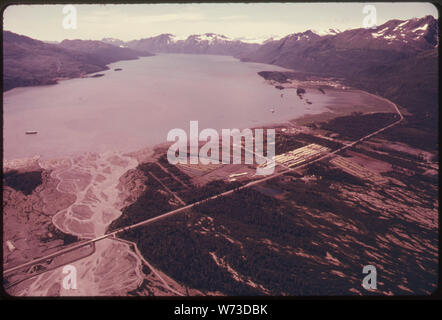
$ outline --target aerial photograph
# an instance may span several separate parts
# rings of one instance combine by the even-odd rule
[[[54,297],[228,297],[430,297],[439,291],[439,155],[438,151],[439,23],[438,9],[433,3],[323,3],[302,3],[40,4],[12,4],[2,7],[3,84],[2,105],[2,296],[9,298]],[[174,314],[197,314],[204,317],[214,310],[179,305]]]

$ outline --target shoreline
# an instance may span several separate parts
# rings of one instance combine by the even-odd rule
[[[72,165],[80,161],[74,158],[91,159],[98,167],[101,171],[102,166],[95,161],[94,157],[106,157],[108,162],[111,155],[118,154],[119,157],[130,157],[136,161],[137,165],[148,162],[153,161],[164,153],[164,149],[173,142],[163,142],[152,146],[139,149],[129,152],[124,152],[111,151],[103,153],[85,152],[78,154],[62,157],[55,159],[42,159],[38,156],[22,159],[4,160],[3,167],[4,173],[6,168],[11,170],[31,168],[33,166],[38,165],[41,169],[51,171],[51,177],[59,181],[56,189],[61,192],[67,192],[58,188],[60,186],[61,180],[58,175],[52,176],[53,170],[58,170],[59,173],[67,170],[50,166],[65,161],[69,161]],[[297,118],[285,121],[272,122],[260,128],[278,128],[290,125],[304,126],[299,123],[307,123],[313,119],[317,122],[323,121],[329,117],[338,117],[343,115],[348,108],[344,106],[339,107],[338,101],[334,101],[330,107],[331,111],[325,111],[318,114],[307,115]],[[141,271],[145,257],[140,253],[135,244],[135,250],[126,244],[126,246],[121,247],[128,258],[130,256],[136,260],[130,263],[130,268],[134,267],[136,275],[131,278],[132,283],[121,289],[121,294],[129,289],[138,290],[142,290],[143,286],[143,277]],[[127,170],[119,171],[116,176],[113,169],[111,174],[116,182],[105,190],[115,189],[113,191],[117,192],[120,201],[114,205],[114,209],[119,210],[120,215],[114,216],[108,223],[117,220],[121,215],[121,209],[125,199],[121,198],[126,195],[120,188],[122,180],[129,171],[135,169],[132,165]],[[51,290],[58,280],[55,279],[56,271],[49,271],[50,274],[48,279],[43,281],[43,276],[39,276],[33,280],[30,288],[24,291],[25,294],[38,295],[40,294],[45,295],[45,291],[35,290],[37,284],[43,285],[43,290]],[[74,263],[82,270],[87,270],[87,265],[94,262],[98,255],[108,252],[112,252],[113,248],[119,247],[114,242],[106,240],[103,244],[97,247],[97,253],[78,260]],[[74,235],[80,238],[89,238],[89,235],[84,236],[88,231],[82,230],[82,235],[65,228],[55,221],[57,216],[65,214],[61,211],[52,216],[52,223],[57,230],[70,235]],[[86,283],[85,285],[86,291],[82,291],[82,294],[88,294],[100,295],[100,291],[96,291],[97,289],[89,279],[85,279]],[[109,270],[99,274],[92,274],[100,277],[113,288],[114,280],[111,285],[109,276],[113,270]],[[166,276],[167,280],[162,282],[168,290],[168,285],[178,283],[180,288],[183,287],[171,277],[163,273],[163,271],[155,268],[157,271]],[[367,111],[362,104],[358,110],[354,107],[350,109],[351,113],[359,110]],[[360,90],[352,90],[354,92],[364,93],[373,98],[373,94],[367,93]],[[67,293],[60,289],[59,293],[63,295]],[[374,96],[376,100],[381,99],[385,99],[381,97]],[[344,91],[338,90],[338,96]],[[95,179],[99,184],[101,181],[97,180],[98,174]],[[103,227],[98,234],[102,234]],[[390,112],[390,110],[385,110],[382,112]],[[124,239],[117,237],[117,240]],[[77,190],[77,199],[79,195]]]
[[[237,128],[241,130],[248,128],[252,129],[263,128],[267,129],[274,128],[278,128],[286,126],[305,126],[312,123],[328,121],[337,117],[348,115],[354,112],[363,112],[368,110],[364,104],[352,105],[350,111],[348,106],[342,106],[339,101],[339,96],[346,93],[353,93],[362,94],[374,98],[380,102],[385,103],[384,98],[372,94],[359,89],[346,89],[346,90],[331,88],[326,88],[325,95],[331,96],[332,100],[325,108],[322,112],[316,113],[307,113],[299,117],[291,118],[284,120],[264,122],[258,126]],[[109,150],[102,152],[86,151],[56,156],[52,156],[46,157],[40,154],[34,154],[33,156],[17,158],[8,158],[7,160],[3,154],[3,173],[10,170],[25,169],[28,165],[32,167],[32,163],[43,161],[50,161],[65,160],[88,154],[96,154],[100,155],[111,152],[117,153],[126,156],[138,157],[142,160],[148,150],[152,151],[169,146],[172,142],[163,141],[163,142],[142,146],[134,150],[125,151],[117,150]],[[379,106],[366,113],[378,112],[379,113],[388,113],[395,110],[385,110]],[[297,87],[288,87],[283,90],[295,90]],[[314,86],[310,87],[304,86],[312,90],[319,90]]]

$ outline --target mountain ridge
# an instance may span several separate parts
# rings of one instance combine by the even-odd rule
[[[92,73],[102,71],[108,69],[107,64],[118,61],[136,59],[141,56],[149,56],[153,54],[146,52],[140,52],[126,48],[122,48],[104,43],[99,41],[85,40],[66,40],[57,44],[45,42],[21,35],[16,34],[10,31],[3,31],[2,35],[3,39],[3,91],[7,91],[16,87],[56,84],[59,79],[80,77]]]
[[[431,16],[402,20],[394,19],[372,29],[359,28],[342,31],[332,30],[329,34],[321,35],[311,30],[289,34],[278,40],[267,40],[263,44],[249,43],[214,33],[207,33],[189,36],[185,39],[179,39],[171,34],[162,34],[157,36],[125,42],[112,38],[105,38],[101,41],[95,40],[65,40],[58,44],[49,44],[7,31],[3,33],[4,53],[4,91],[19,86],[55,83],[57,78],[70,78],[107,69],[106,64],[120,60],[136,58],[150,52],[159,53],[178,53],[231,55],[243,61],[257,62],[280,66],[290,69],[322,75],[344,78],[349,85],[381,95],[405,106],[410,112],[415,113],[422,109],[431,114],[432,126],[436,120],[438,107],[437,103],[438,35],[438,20]],[[418,100],[425,101],[424,107],[419,107]],[[409,97],[408,103],[403,97]]]
[[[206,33],[202,34],[189,35],[186,39],[177,39],[177,37],[171,34],[162,34],[152,37],[129,41],[124,43],[124,46],[136,50],[146,50],[155,53],[180,53],[203,54],[207,54],[230,55],[237,56],[241,54],[246,54],[258,48],[259,44],[255,43],[251,43],[235,39],[232,39],[223,35],[212,33]]]
[[[437,21],[433,16],[429,15],[424,17],[405,20],[392,19],[373,29],[357,28],[341,31],[335,28],[330,28],[324,33],[311,30],[289,34],[277,40],[267,39],[260,43],[244,41],[240,39],[233,39],[221,34],[211,33],[193,34],[181,39],[170,33],[166,33],[140,39],[127,41],[111,38],[104,38],[100,41],[139,50],[142,49],[157,53],[191,53],[224,54],[232,55],[237,54],[248,54],[254,50],[259,50],[263,46],[270,43],[277,43],[283,41],[288,41],[292,43],[303,40],[320,40],[332,38],[338,42],[340,46],[344,47],[353,41],[365,41],[362,43],[366,48],[373,49],[379,49],[384,45],[392,46],[388,49],[401,50],[407,49],[415,45],[417,49],[425,47],[430,48],[425,44],[436,45],[438,33],[426,32],[422,25],[427,24],[430,31],[437,30]],[[239,50],[233,51],[225,48],[234,45],[243,47]],[[189,47],[193,44],[194,48]]]

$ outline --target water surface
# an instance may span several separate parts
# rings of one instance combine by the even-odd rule
[[[4,93],[4,159],[28,158],[39,154],[42,158],[70,155],[85,152],[132,151],[164,142],[170,129],[177,128],[188,130],[190,120],[199,120],[200,129],[245,128],[297,118],[307,113],[317,113],[323,111],[330,98],[318,92],[308,92],[306,96],[314,104],[308,105],[297,97],[295,90],[279,90],[267,84],[256,72],[267,70],[280,71],[285,69],[276,66],[254,63],[243,63],[232,57],[209,55],[163,54],[110,64],[110,70],[103,72],[104,77],[65,80],[56,85],[19,88]],[[38,135],[25,135],[28,130],[38,131]],[[113,70],[122,67],[122,72]]]

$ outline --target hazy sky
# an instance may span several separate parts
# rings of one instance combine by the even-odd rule
[[[233,38],[266,39],[272,36],[280,37],[295,32],[300,32],[310,29],[320,32],[332,28],[343,30],[362,27],[362,22],[365,16],[361,11],[365,3],[331,3],[317,4],[307,3],[297,4],[283,3],[261,4],[235,4],[144,4],[122,5],[74,5],[77,9],[77,29],[63,29],[62,22],[65,16],[62,10],[65,5],[19,5],[7,7],[4,13],[4,29],[29,36],[36,39],[60,41],[64,39],[101,39],[105,37],[112,37],[127,41],[157,35],[163,33],[172,33],[181,38],[193,34],[212,32],[226,35]],[[375,5],[377,13],[377,26],[391,19],[406,19],[431,15],[438,19],[437,9],[429,3],[368,3]]]

